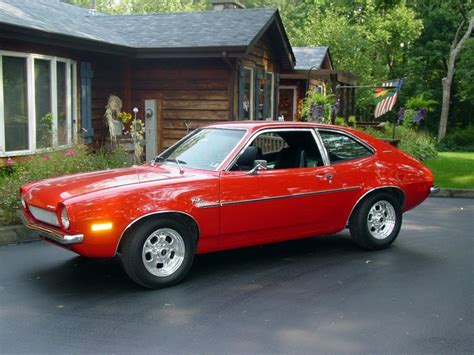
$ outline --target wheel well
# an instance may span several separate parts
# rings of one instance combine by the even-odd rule
[[[124,235],[135,227],[147,221],[152,220],[159,218],[171,218],[175,220],[179,221],[189,226],[192,232],[196,237],[196,247],[200,236],[200,232],[199,227],[196,221],[191,216],[181,212],[159,212],[141,217],[132,222],[124,231],[121,236],[117,249],[118,253],[120,251]]]
[[[354,212],[357,208],[364,200],[373,195],[382,192],[386,192],[392,195],[397,199],[400,204],[400,208],[401,206],[402,210],[405,202],[405,197],[404,192],[400,188],[392,187],[381,187],[383,188],[378,188],[370,191],[361,197],[354,206],[350,214],[346,224],[348,225],[349,222]]]

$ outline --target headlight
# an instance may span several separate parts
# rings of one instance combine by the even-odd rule
[[[22,195],[21,199],[21,203],[23,208],[26,209],[27,207],[26,203]]]
[[[68,229],[70,225],[69,217],[68,216],[66,207],[63,207],[61,213],[61,223],[64,228],[64,229]]]

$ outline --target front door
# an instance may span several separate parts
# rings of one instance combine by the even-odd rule
[[[283,116],[285,121],[294,121],[296,114],[296,87],[286,87],[282,86],[284,87],[280,87],[279,94],[279,116]]]
[[[244,152],[231,169],[221,173],[221,208],[220,239],[222,248],[232,248],[314,235],[334,231],[335,226],[331,222],[331,216],[337,212],[339,199],[334,197],[342,187],[332,167],[325,166],[314,137],[312,129],[271,130],[259,134],[246,149],[253,152],[253,157]],[[268,170],[262,170],[255,174],[249,174],[253,160],[266,160]]]

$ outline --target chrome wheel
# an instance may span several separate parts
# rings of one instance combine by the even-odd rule
[[[396,222],[396,214],[394,206],[389,202],[385,200],[380,200],[375,203],[371,207],[367,216],[367,226],[370,233],[375,239],[381,240],[387,238],[391,234],[394,229]]]
[[[162,228],[155,231],[147,237],[142,250],[142,261],[146,268],[153,276],[164,277],[171,275],[176,272],[183,262],[185,254],[185,244],[183,238],[176,230],[168,228]]]

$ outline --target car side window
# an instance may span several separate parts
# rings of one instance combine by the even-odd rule
[[[247,171],[253,168],[256,160],[264,160],[267,164],[267,169],[281,169],[302,168],[320,166],[324,165],[321,154],[318,148],[312,132],[308,130],[297,130],[291,131],[284,130],[267,132],[259,134],[243,152],[241,152],[240,157],[230,170],[243,170]]]
[[[324,144],[329,157],[330,162],[334,163],[356,159],[372,155],[372,152],[366,147],[352,138],[339,132],[319,130],[319,133]]]

